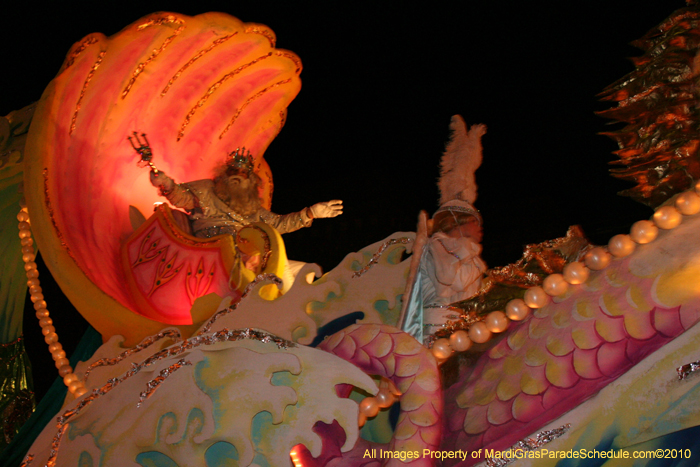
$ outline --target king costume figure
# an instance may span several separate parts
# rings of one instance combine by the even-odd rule
[[[226,163],[214,178],[194,181],[180,184],[155,167],[150,161],[151,154],[147,143],[134,148],[151,167],[150,181],[171,204],[187,211],[194,236],[204,238],[225,234],[235,235],[239,229],[255,222],[263,222],[273,227],[282,234],[310,226],[315,218],[331,218],[342,214],[342,200],[337,200],[317,203],[298,212],[282,215],[273,213],[262,207],[258,191],[261,180],[253,170],[254,162],[249,152],[239,149],[231,153]]]

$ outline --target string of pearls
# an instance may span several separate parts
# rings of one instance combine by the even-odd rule
[[[651,220],[642,220],[633,224],[629,234],[620,234],[612,237],[607,246],[594,247],[585,254],[583,261],[573,262],[566,265],[561,274],[557,273],[547,276],[543,281],[542,285],[529,288],[525,293],[523,299],[514,299],[507,303],[504,311],[494,311],[488,314],[484,320],[473,324],[468,331],[458,330],[449,337],[436,340],[431,349],[433,354],[439,362],[446,360],[454,351],[461,352],[468,350],[473,343],[486,343],[494,334],[507,330],[510,321],[519,321],[525,319],[532,309],[542,308],[549,303],[551,297],[556,297],[565,294],[571,285],[579,285],[585,283],[589,276],[591,270],[596,271],[604,269],[616,258],[623,258],[635,251],[637,245],[643,245],[653,241],[658,237],[659,229],[666,230],[674,229],[682,223],[682,217],[700,213],[700,181],[693,188],[678,195],[674,203],[657,208]]]
[[[383,377],[379,385],[379,390],[376,396],[364,398],[359,405],[359,410],[358,423],[360,427],[364,426],[368,418],[372,418],[376,416],[381,409],[388,408],[398,401],[401,394],[393,383],[389,380]]]
[[[59,374],[62,378],[70,393],[76,397],[80,397],[87,392],[83,382],[75,375],[65,352],[60,343],[47,307],[38,278],[39,274],[35,260],[35,256],[29,215],[26,207],[22,207],[17,217],[19,224],[19,235],[22,248],[22,257],[31,299],[43,334]]]

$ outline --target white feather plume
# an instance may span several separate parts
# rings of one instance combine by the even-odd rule
[[[438,187],[440,191],[440,205],[456,198],[473,204],[477,197],[477,185],[475,179],[475,172],[482,163],[482,153],[481,138],[486,132],[486,126],[482,124],[474,125],[468,129],[464,120],[460,115],[456,115],[451,118],[450,128],[452,132],[450,141],[447,145],[441,161],[441,172]]]

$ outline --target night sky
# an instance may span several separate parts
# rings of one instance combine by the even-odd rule
[[[483,257],[490,266],[501,266],[519,259],[523,245],[563,236],[569,225],[580,224],[592,242],[600,244],[652,213],[650,209],[615,193],[632,185],[612,178],[607,171],[616,143],[596,133],[610,129],[594,112],[609,106],[596,100],[596,94],[633,69],[627,58],[641,53],[629,45],[685,3],[679,0],[562,2],[428,2],[409,8],[402,2],[350,2],[338,7],[335,2],[305,2],[301,9],[292,2],[199,2],[83,3],[53,2],[47,7],[12,4],[3,8],[0,113],[4,115],[38,100],[45,86],[58,71],[70,46],[92,31],[112,34],[148,13],[164,10],[190,15],[220,10],[247,22],[265,23],[277,34],[277,47],[294,51],[303,59],[302,90],[289,109],[287,124],[265,155],[275,177],[274,212],[292,212],[319,201],[339,198],[345,201],[345,214],[337,219],[315,221],[312,228],[285,235],[289,258],[319,263],[328,271],[346,255],[398,231],[414,231],[419,210],[436,210],[438,165],[453,114],[462,114],[468,124],[485,123],[489,130],[483,139],[484,163],[477,173],[479,196],[475,204],[483,213],[485,228]]]

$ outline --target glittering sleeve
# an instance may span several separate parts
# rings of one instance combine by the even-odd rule
[[[273,227],[282,234],[295,231],[305,227],[309,227],[312,223],[313,219],[309,218],[306,213],[306,209],[303,209],[299,212],[282,215],[276,214],[263,209],[262,208],[259,212],[260,220]]]
[[[168,199],[168,200],[173,206],[190,211],[196,207],[197,203],[197,199],[190,189],[187,184],[182,184],[176,183],[168,176],[164,172],[160,171],[158,175],[159,178],[163,177],[160,187],[160,194]]]

